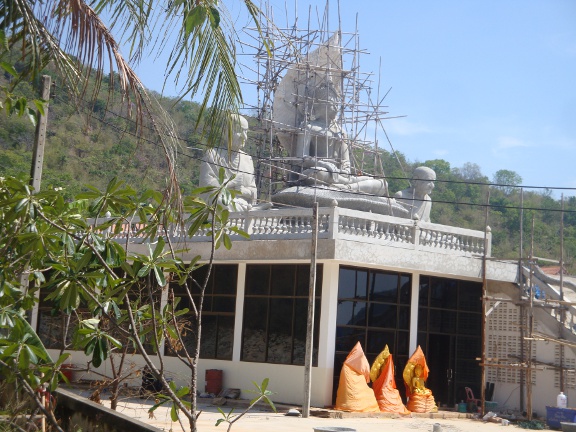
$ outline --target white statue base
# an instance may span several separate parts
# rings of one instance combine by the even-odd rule
[[[342,191],[341,189],[324,187],[320,188],[316,188],[312,186],[294,186],[285,189],[273,195],[272,200],[273,204],[311,208],[316,201],[320,207],[331,207],[336,200],[338,206],[344,208],[380,214],[408,218],[410,212],[393,198],[382,197]]]

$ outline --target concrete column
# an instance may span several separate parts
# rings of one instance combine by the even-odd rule
[[[332,261],[323,263],[323,272],[322,295],[319,336],[318,368],[333,368],[335,349],[336,324],[338,291],[338,287],[339,265]]]
[[[30,313],[29,321],[32,328],[37,332],[38,332],[38,325],[40,298],[40,290],[37,290],[35,294],[36,301]]]
[[[419,293],[420,277],[420,273],[413,272],[412,275],[412,292],[411,299],[410,322],[409,351],[408,355],[411,355],[415,351],[417,347],[418,319],[418,309]]]
[[[312,385],[313,383],[312,398],[313,403],[321,405],[328,405],[332,403],[331,399],[333,383],[335,346],[338,291],[339,268],[339,264],[333,261],[323,263],[323,272],[322,295],[319,335],[319,340],[318,367],[313,369]]]
[[[168,302],[168,293],[169,295],[168,282],[167,284],[161,292],[160,305],[159,309],[160,313],[163,311]],[[164,353],[165,351],[165,339],[164,337],[158,347],[158,352]],[[169,273],[164,273],[164,274],[166,281],[169,281],[171,276]]]
[[[237,294],[236,295],[235,321],[234,330],[234,337],[232,361],[239,362],[241,357],[242,335],[243,314],[243,310],[245,290],[246,268],[246,263],[239,263],[238,266]]]

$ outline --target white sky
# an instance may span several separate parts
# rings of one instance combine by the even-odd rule
[[[342,31],[354,32],[357,13],[361,47],[371,53],[361,59],[362,71],[378,73],[380,58],[382,63],[381,87],[384,91],[393,88],[386,100],[390,114],[407,118],[386,120],[385,127],[393,145],[413,162],[440,158],[449,162],[452,167],[460,167],[467,162],[477,163],[489,179],[499,169],[514,170],[522,176],[524,185],[576,188],[576,0],[403,0],[340,0]],[[161,91],[163,64],[161,58],[156,66],[150,58],[136,68],[147,87]],[[325,0],[300,1],[298,5],[300,27],[308,23],[308,5],[323,11]],[[239,27],[245,23],[240,0],[226,2]],[[284,0],[271,0],[278,24],[284,27],[286,20]],[[338,2],[331,0],[330,5],[332,21],[336,29]],[[576,190],[566,191],[556,190],[555,195],[576,195]],[[168,86],[164,94],[173,95],[175,91]],[[293,0],[288,0],[289,8],[294,11]]]

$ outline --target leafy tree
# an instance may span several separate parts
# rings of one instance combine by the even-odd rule
[[[96,98],[108,67],[108,84],[110,89],[118,88],[127,99],[128,106],[133,103],[139,120],[153,113],[153,103],[128,62],[120,55],[118,35],[130,44],[130,60],[136,64],[143,55],[154,55],[161,51],[169,51],[166,79],[173,73],[181,85],[182,96],[202,96],[201,111],[211,108],[207,118],[209,127],[221,123],[228,110],[237,111],[242,98],[235,70],[235,47],[233,43],[234,26],[223,4],[215,0],[201,0],[193,2],[126,2],[107,0],[95,2],[56,0],[47,0],[40,5],[30,0],[19,1],[9,0],[0,4],[1,41],[0,60],[3,69],[13,76],[13,83],[36,80],[49,63],[54,64],[60,77],[74,94],[87,94],[87,76],[94,75],[95,83],[92,93],[95,107],[102,109]],[[258,9],[251,0],[244,0],[244,4],[257,23]],[[112,17],[108,27],[101,18],[104,13]],[[149,35],[153,32],[160,35],[158,39]]]
[[[199,255],[186,264],[178,257],[179,253],[170,242],[170,231],[179,221],[178,215],[168,204],[161,193],[149,191],[139,194],[122,182],[114,179],[103,191],[92,188],[72,201],[66,201],[59,190],[48,190],[33,194],[25,182],[11,177],[0,178],[0,329],[8,329],[7,336],[0,340],[0,374],[35,401],[39,410],[49,416],[56,430],[61,430],[49,409],[40,402],[36,389],[45,385],[52,391],[58,383],[58,371],[68,356],[64,351],[56,362],[50,358],[40,339],[23,317],[33,306],[38,292],[62,314],[76,318],[76,324],[65,328],[63,343],[71,333],[76,347],[81,347],[96,368],[109,358],[114,350],[130,349],[140,354],[156,379],[160,381],[172,407],[173,416],[178,419],[187,418],[192,431],[196,430],[196,410],[197,364],[199,359],[203,294],[207,283],[215,250],[222,245],[231,248],[231,234],[247,236],[241,230],[228,224],[229,211],[217,203],[219,196],[225,204],[234,197],[235,191],[227,191],[223,173],[220,186],[199,189],[185,200],[185,212],[191,216],[179,227],[189,236],[202,233],[212,239],[212,249],[208,260],[206,276],[200,280],[194,279],[192,272],[199,267]],[[194,345],[189,349],[182,337],[179,320],[188,309],[180,309],[173,295],[163,308],[155,298],[154,287],[167,287],[167,275],[187,293],[196,324]],[[165,339],[181,347],[177,357],[190,369],[190,385],[179,389],[165,379],[164,361],[160,347]],[[148,253],[132,253],[127,248],[133,235],[150,241]],[[30,285],[21,285],[21,273],[29,274]],[[207,203],[195,197],[201,193],[211,194]],[[91,313],[87,316],[78,313],[82,306]],[[129,229],[136,220],[139,227],[135,233]],[[120,234],[123,243],[116,241],[114,236]],[[112,212],[114,216],[103,218],[105,212]]]
[[[514,189],[514,187],[520,185],[522,182],[522,178],[519,174],[514,171],[503,169],[496,171],[493,177],[493,183],[497,185],[496,187],[501,188],[506,194],[510,194]]]
[[[456,175],[460,177],[464,180],[478,182],[486,182],[486,177],[482,174],[480,166],[475,163],[466,162],[462,167],[454,169]]]

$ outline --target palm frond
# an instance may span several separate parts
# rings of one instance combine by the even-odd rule
[[[94,10],[82,0],[48,0],[39,4],[35,4],[29,0],[2,0],[0,4],[0,28],[4,29],[6,46],[0,48],[0,57],[10,55],[21,65],[21,79],[34,80],[51,61],[57,69],[64,84],[72,95],[80,100],[85,98],[88,88],[88,76],[94,76],[94,85],[90,99],[95,100],[100,93],[104,74],[110,75],[109,96],[115,87],[116,79],[129,115],[135,116],[137,132],[144,133],[143,124],[145,120],[152,129],[163,148],[168,165],[168,177],[167,198],[174,198],[179,202],[179,190],[175,168],[176,158],[177,138],[172,121],[159,104],[149,95],[136,74],[122,55],[115,37]],[[142,23],[144,18],[140,17],[133,20]]]

